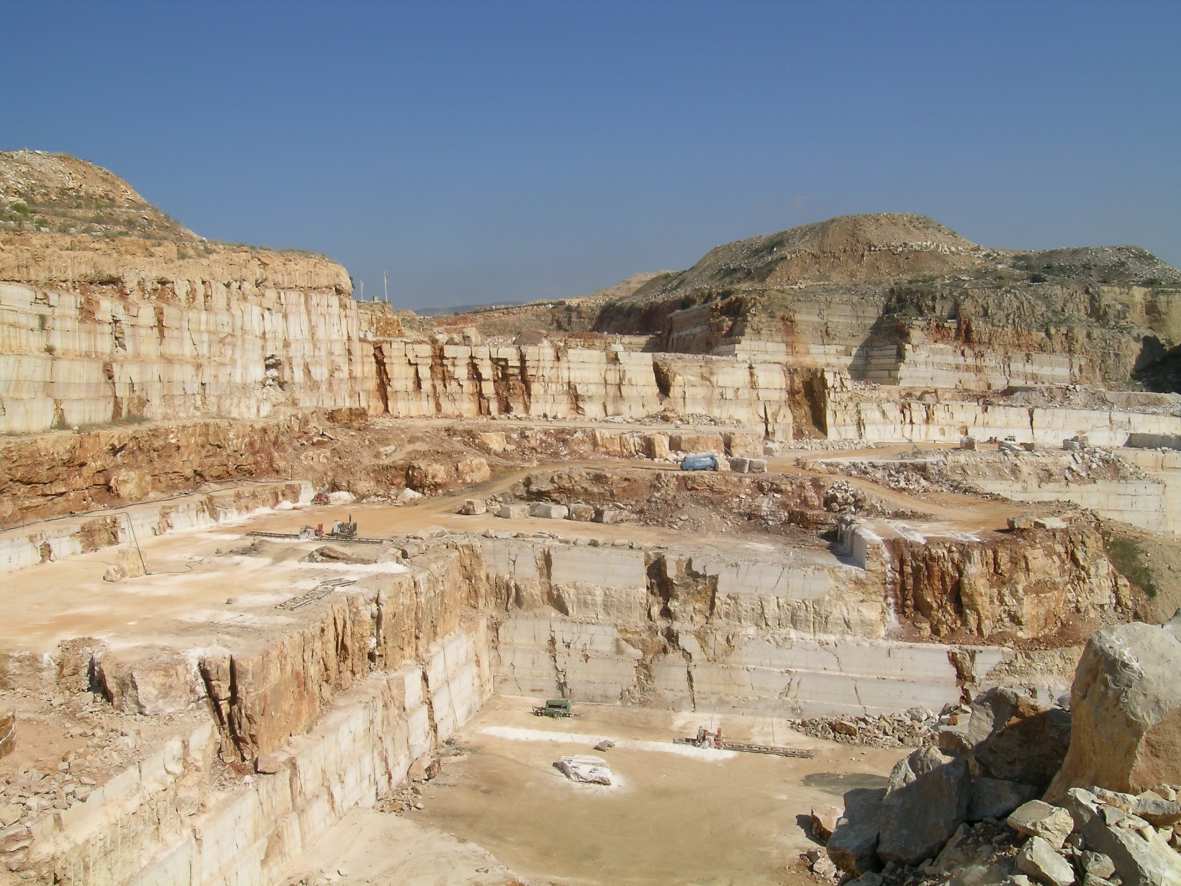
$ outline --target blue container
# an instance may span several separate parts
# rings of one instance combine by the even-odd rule
[[[710,453],[705,455],[688,455],[681,460],[680,466],[683,471],[716,471],[718,468],[718,463],[716,457]]]

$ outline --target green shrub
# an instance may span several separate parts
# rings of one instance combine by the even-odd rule
[[[1157,596],[1159,589],[1147,561],[1148,557],[1138,541],[1126,536],[1104,535],[1105,547],[1109,558],[1117,570],[1126,578],[1141,589],[1151,598]]]

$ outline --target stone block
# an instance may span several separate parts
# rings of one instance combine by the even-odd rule
[[[1054,517],[1040,517],[1033,520],[1034,526],[1038,528],[1056,530],[1068,528],[1068,524],[1060,518]]]
[[[485,501],[481,499],[467,499],[459,509],[460,515],[481,515],[487,513],[487,507]]]
[[[572,520],[588,522],[593,521],[595,514],[595,508],[591,505],[580,503],[569,505],[568,519]]]
[[[619,509],[602,507],[596,507],[594,517],[594,522],[605,524],[616,524],[626,522],[627,515],[625,511]]]
[[[546,519],[566,519],[569,511],[568,507],[564,505],[542,502],[534,502],[529,507],[529,515],[532,517]]]
[[[760,458],[752,458],[749,460],[748,469],[748,473],[767,473],[767,460]]]
[[[670,454],[669,437],[664,434],[654,433],[645,435],[643,439],[643,451],[649,458],[661,460],[668,458]]]
[[[502,504],[495,515],[500,518],[511,519],[523,519],[529,516],[529,506],[524,503]]]
[[[746,473],[749,471],[750,459],[746,457],[734,457],[729,460],[731,472],[738,473]]]

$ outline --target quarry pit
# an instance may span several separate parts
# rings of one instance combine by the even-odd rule
[[[856,883],[861,886],[1030,882],[1179,884],[1181,701],[1168,677],[1181,662],[1181,396],[1168,379],[1180,334],[1181,274],[1146,253],[1058,250],[1047,279],[1038,254],[985,249],[918,215],[852,216],[719,247],[680,274],[643,275],[600,296],[428,318],[353,299],[347,271],[325,258],[204,242],[181,228],[164,240],[78,238],[50,230],[0,232],[0,760],[0,882],[50,884]],[[110,174],[69,158],[15,151],[0,162],[51,187]],[[146,219],[143,200],[122,182],[113,199]]]

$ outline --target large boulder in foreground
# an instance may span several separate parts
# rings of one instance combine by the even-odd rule
[[[877,853],[882,860],[910,864],[916,864],[935,855],[967,817],[970,798],[971,781],[967,761],[961,758],[949,761],[918,775],[914,780],[888,793],[884,802]]]
[[[1105,628],[1091,637],[1080,660],[1071,693],[1073,721],[1069,751],[1046,796],[1050,799],[1062,798],[1070,787],[1095,786],[1134,794],[1157,785],[1181,783],[1181,611],[1168,624],[1160,626],[1132,623]]]

